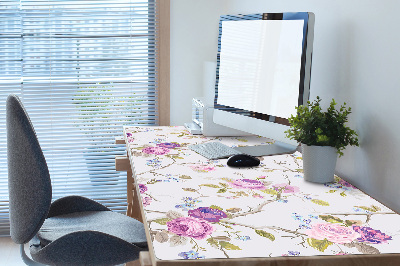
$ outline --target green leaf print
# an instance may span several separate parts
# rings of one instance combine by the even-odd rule
[[[273,241],[275,240],[275,236],[270,233],[267,232],[263,230],[257,230],[256,228],[255,232],[259,235],[266,238],[271,239],[269,240]]]
[[[165,156],[173,159],[184,159],[184,158],[178,155],[167,155]]]
[[[331,223],[343,223],[343,219],[342,221],[340,218],[332,216],[333,215],[319,215],[319,219],[320,218],[325,221]]]
[[[155,179],[150,179],[152,180],[147,181],[147,184],[154,184],[158,182],[160,182]]]
[[[191,188],[182,188],[182,190],[191,192],[195,192],[198,190]]]
[[[325,201],[317,199],[312,199],[311,202],[312,202],[319,205],[324,206],[329,206],[329,203]]]
[[[218,241],[213,238],[209,238],[206,240],[208,243],[209,244],[213,247],[218,248]]]
[[[360,220],[345,220],[344,224],[348,227],[354,225],[361,225],[364,223]]]
[[[223,187],[227,188],[228,186],[229,188],[229,185],[225,183],[220,182],[219,184]]]
[[[353,206],[357,208],[358,208],[371,212],[376,212],[381,210],[381,208],[377,206],[373,205],[370,206],[372,207],[360,206]]]
[[[222,210],[224,209],[216,205],[211,205],[210,208],[215,209]]]
[[[224,241],[219,241],[220,246],[225,249],[230,250],[241,250],[241,248],[228,242]]]
[[[202,184],[198,186],[203,186],[215,188],[221,188],[217,185],[211,184]]]
[[[275,190],[273,189],[265,189],[263,190],[259,190],[262,192],[268,194],[275,195],[279,193]]]
[[[266,173],[273,172],[275,171],[272,169],[265,169],[267,170],[263,170],[263,172],[268,172]]]
[[[322,240],[318,240],[313,238],[307,238],[307,243],[312,247],[318,250],[319,251],[324,252],[329,246],[334,244],[326,239]]]
[[[161,219],[157,219],[153,221],[161,225],[166,225],[167,222],[172,220],[169,218],[159,218]]]

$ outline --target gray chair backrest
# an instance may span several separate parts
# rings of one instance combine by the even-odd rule
[[[52,192],[50,176],[46,162],[35,132],[28,115],[19,98],[15,95],[9,95],[7,99],[6,110],[7,134],[8,177],[9,195],[10,233],[13,241],[18,244],[26,243],[35,236],[46,218],[51,204]]]

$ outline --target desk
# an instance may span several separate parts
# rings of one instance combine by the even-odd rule
[[[209,265],[278,265],[297,265],[301,262],[311,265],[400,265],[400,254],[390,254],[400,252],[400,216],[339,177],[335,177],[335,182],[326,184],[315,184],[303,180],[301,154],[297,152],[293,154],[263,157],[259,167],[238,169],[226,167],[226,159],[216,160],[208,160],[187,148],[188,145],[213,141],[220,141],[229,146],[248,145],[257,145],[267,142],[267,139],[254,136],[248,137],[238,137],[210,138],[190,135],[183,127],[124,127],[124,134],[129,158],[134,174],[136,191],[140,194],[138,200],[149,243],[149,252],[153,265],[176,265],[194,262]]]

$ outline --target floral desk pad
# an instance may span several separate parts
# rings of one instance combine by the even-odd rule
[[[196,135],[192,135],[182,127],[124,127],[124,133],[136,179],[141,195],[141,199],[150,233],[155,256],[161,260],[260,257],[334,255],[361,254],[400,253],[400,216],[344,180],[336,177],[334,183],[318,184],[306,182],[303,178],[301,153],[263,157],[260,166],[251,168],[231,168],[226,165],[226,159],[208,160],[189,149],[188,145],[216,141],[220,141],[231,147],[242,145],[257,145],[266,143],[269,139],[254,136],[213,138]]]

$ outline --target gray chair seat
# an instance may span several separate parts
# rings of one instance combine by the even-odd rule
[[[82,212],[76,212],[47,218],[44,222],[37,235],[42,246],[45,246],[59,238],[71,233],[85,231],[95,231],[103,233],[122,239],[139,247],[146,248],[147,246],[146,238],[142,223],[136,220],[119,213],[108,211],[84,211]]]

